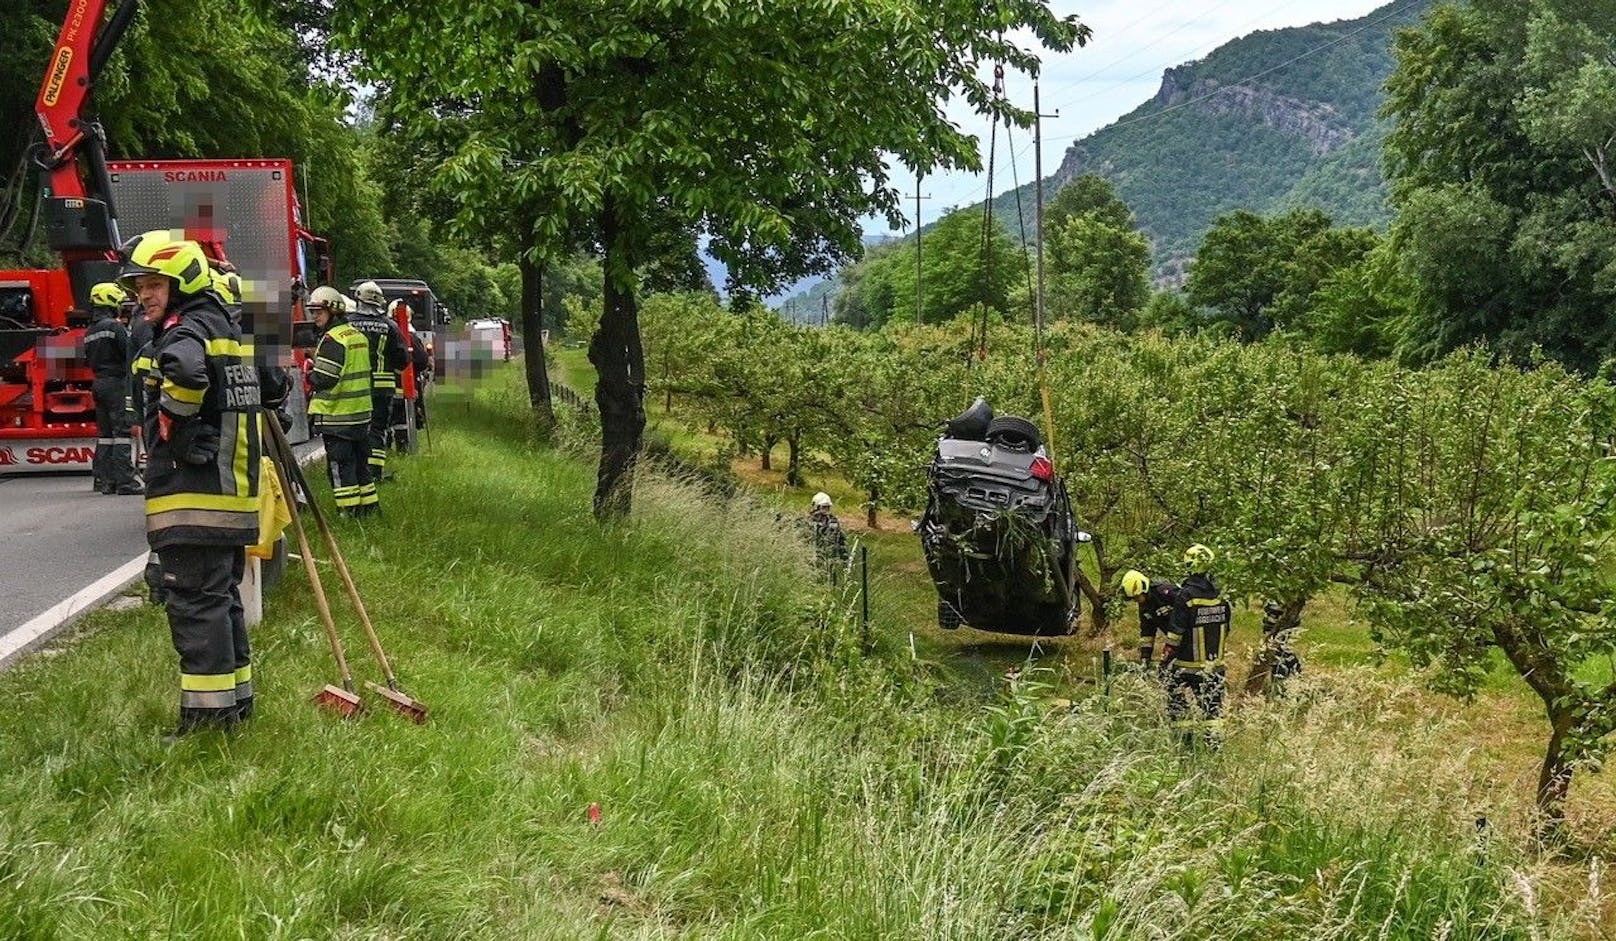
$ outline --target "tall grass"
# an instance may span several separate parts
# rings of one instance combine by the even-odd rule
[[[221,937],[272,938],[1543,938],[1593,935],[1600,904],[1577,903],[1517,849],[1524,842],[1502,825],[1478,836],[1474,818],[1513,819],[1405,687],[1367,673],[1301,689],[1281,705],[1239,709],[1220,753],[1184,754],[1162,727],[1158,690],[1134,676],[1074,705],[1057,699],[1036,670],[984,697],[953,693],[947,674],[894,654],[863,658],[848,596],[823,589],[791,529],[742,497],[721,503],[684,483],[645,479],[632,522],[602,529],[589,516],[590,465],[522,440],[519,396],[496,386],[471,406],[439,410],[433,454],[400,461],[381,523],[345,524],[341,538],[407,688],[432,705],[432,724],[418,729],[384,713],[340,723],[306,701],[333,672],[300,572],[274,593],[256,637],[261,713],[243,733],[158,743],[173,709],[173,666],[162,615],[151,610],[96,615],[73,642],[0,678],[0,938]]]

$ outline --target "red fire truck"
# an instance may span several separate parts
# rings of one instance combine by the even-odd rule
[[[124,0],[107,19],[108,0],[71,0],[35,106],[45,140],[40,151],[43,226],[49,247],[62,258],[62,269],[0,271],[0,473],[90,469],[95,433],[90,371],[83,365],[81,348],[91,286],[116,276],[121,235],[166,228],[200,241],[216,260],[228,255],[242,275],[246,297],[244,324],[260,343],[275,344],[285,365],[292,364],[292,340],[305,288],[331,278],[326,244],[301,228],[292,167],[287,160],[106,162],[104,133],[87,110],[95,81],[132,18],[139,0]]]

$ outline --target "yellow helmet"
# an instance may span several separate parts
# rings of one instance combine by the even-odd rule
[[[1128,599],[1137,599],[1143,596],[1149,589],[1149,578],[1143,573],[1136,570],[1129,570],[1123,574],[1121,581],[1122,592]]]
[[[120,248],[120,259],[124,263],[116,278],[117,282],[131,295],[135,293],[134,279],[147,271],[134,271],[130,265],[130,260],[138,253],[144,257],[157,247],[179,240],[179,236],[167,230],[151,230],[127,239]]]
[[[118,308],[127,298],[127,292],[117,282],[102,282],[93,286],[90,293],[90,302],[93,307],[99,307]]]
[[[130,248],[119,276],[119,282],[132,291],[135,279],[145,275],[161,275],[169,278],[177,292],[182,295],[195,295],[211,287],[213,272],[203,251],[196,242],[187,240],[167,240],[167,232],[153,232],[137,237]]]
[[[214,294],[226,305],[232,306],[242,303],[242,292],[241,279],[236,273],[214,270],[210,274],[210,287]]]
[[[1189,547],[1184,554],[1184,562],[1191,572],[1206,572],[1215,560],[1214,551],[1202,544],[1197,543]]]
[[[346,313],[348,306],[346,298],[335,289],[329,286],[316,287],[310,295],[306,306],[311,309],[316,308],[325,308],[338,315]]]

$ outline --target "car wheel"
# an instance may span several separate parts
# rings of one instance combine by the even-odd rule
[[[1000,444],[1008,447],[1023,448],[1029,451],[1036,450],[1042,443],[1038,427],[1030,421],[1016,416],[999,416],[989,423],[985,438],[989,443]]]

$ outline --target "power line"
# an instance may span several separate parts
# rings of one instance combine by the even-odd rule
[[[1210,49],[1214,50],[1226,44],[1243,38],[1242,31],[1282,10],[1288,9],[1293,3],[1288,1],[1242,23],[1234,29],[1235,39],[1217,38],[1200,44],[1170,60],[1119,80],[1083,96],[1063,102],[1060,107],[1070,107],[1099,97],[1115,89],[1161,72],[1176,65],[1195,60],[1196,56]],[[1096,72],[1079,80],[1072,87],[1100,73]],[[1136,51],[1141,51],[1157,44],[1152,42]],[[1119,64],[1128,57],[1124,57],[1111,64]]]
[[[1155,46],[1195,24],[1195,19],[1185,21],[1175,28],[1158,36],[1155,40],[1114,59],[1101,67],[1055,89],[1055,94],[1061,94],[1084,83],[1089,80],[1103,74],[1110,69]],[[1228,5],[1233,0],[1223,0],[1207,10],[1201,11],[1199,15],[1204,16],[1216,11]],[[1157,10],[1118,30],[1118,33],[1123,33],[1161,11]]]

